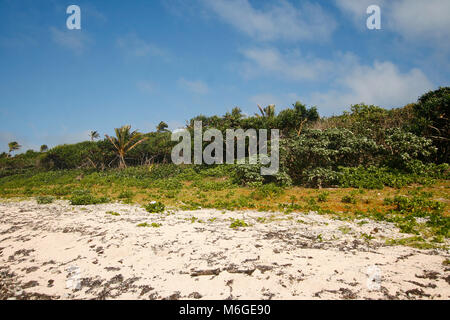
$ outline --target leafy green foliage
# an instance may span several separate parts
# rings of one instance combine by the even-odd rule
[[[237,219],[232,219],[232,221],[230,225],[230,228],[236,229],[240,227],[246,227],[250,226],[243,220]]]
[[[145,208],[147,212],[152,213],[160,213],[164,212],[165,208],[165,206],[163,203],[159,202],[153,201],[143,207]]]
[[[233,178],[234,182],[241,185],[245,185],[253,187],[261,186],[265,183],[275,183],[281,186],[288,186],[292,185],[292,181],[289,175],[281,167],[277,174],[273,175],[267,175],[265,176],[261,175],[261,169],[263,166],[258,158],[255,164],[246,163],[242,164],[236,164],[234,167]]]
[[[450,129],[449,115],[450,107],[450,87],[442,87],[437,90],[428,92],[420,97],[418,101],[413,107],[415,117],[411,123],[412,130],[417,134],[431,139],[434,145],[439,151],[437,154],[437,160],[441,163],[449,163],[450,149],[449,145]]]
[[[397,128],[395,129],[391,129],[387,131],[386,144],[389,156],[388,160],[390,167],[402,169],[406,168],[408,163],[414,160],[428,160],[437,152],[437,148],[432,145],[432,141],[426,138],[417,136],[410,132],[406,132]]]
[[[90,132],[91,140],[74,144],[57,146],[47,151],[45,144],[40,152],[29,151],[13,156],[6,153],[0,154],[0,190],[2,194],[13,193],[12,189],[20,189],[23,194],[31,196],[39,195],[37,188],[47,188],[46,193],[57,197],[71,195],[71,184],[78,184],[84,188],[90,188],[97,184],[105,184],[128,187],[165,189],[157,197],[177,198],[186,181],[192,182],[192,186],[203,192],[231,189],[239,185],[255,188],[271,183],[281,186],[300,185],[314,187],[350,187],[376,189],[386,186],[398,188],[414,183],[425,184],[433,183],[435,179],[449,179],[448,155],[449,151],[449,127],[448,114],[450,98],[450,88],[446,87],[424,94],[416,103],[400,108],[388,110],[372,105],[359,104],[351,106],[351,110],[340,115],[321,119],[315,107],[308,108],[299,101],[277,114],[275,106],[259,107],[255,116],[245,116],[238,106],[221,116],[197,116],[189,121],[186,129],[193,131],[193,120],[202,120],[204,128],[216,128],[225,133],[225,129],[281,129],[281,146],[280,171],[274,176],[261,176],[261,163],[229,165],[168,165],[172,148],[176,142],[171,141],[171,132],[167,130],[167,124],[161,121],[157,127],[157,131],[144,134],[130,131],[128,126],[117,129],[115,138],[100,140],[97,131]],[[215,201],[224,207],[236,207],[244,204],[253,205],[247,197],[236,200],[220,199]],[[129,202],[134,197],[130,194],[120,194],[119,198]],[[205,199],[200,199],[199,206],[212,205]],[[116,169],[119,155],[122,170]],[[12,151],[18,147],[18,142],[10,145]],[[117,187],[114,193],[122,191]]]
[[[395,216],[390,220],[395,222],[402,232],[419,234],[418,228],[418,224],[415,218],[428,218],[426,225],[432,229],[434,234],[446,237],[446,238],[450,237],[450,217],[442,215],[446,204],[441,202],[432,200],[432,194],[424,192],[412,191],[409,196],[396,196],[392,198],[386,198],[383,202],[387,205],[391,205],[392,209],[388,212]],[[400,215],[404,218],[399,218],[394,215]]]
[[[146,221],[145,223],[141,223],[136,226],[141,227],[149,227],[158,228],[162,226],[163,225],[158,223],[154,223],[148,224]]]
[[[286,167],[290,177],[296,182],[306,184],[322,186],[331,184],[337,180],[336,172],[339,166],[356,166],[362,163],[368,164],[372,162],[379,152],[379,147],[374,141],[363,136],[357,136],[347,129],[336,129],[316,130],[306,130],[299,136],[283,140],[281,153],[282,161],[282,165]]]
[[[106,197],[96,197],[88,190],[76,190],[78,191],[74,191],[72,196],[70,199],[70,204],[73,205],[94,205],[104,203],[106,203],[110,201],[110,199]]]
[[[37,199],[36,200],[38,204],[49,204],[53,203],[54,199],[54,197],[50,196],[39,196],[35,198]]]

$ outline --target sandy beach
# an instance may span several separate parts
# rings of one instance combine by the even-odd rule
[[[216,210],[172,211],[161,214],[150,214],[139,206],[114,203],[91,206],[72,206],[66,201],[57,201],[51,204],[40,205],[33,201],[0,201],[0,299],[450,299],[450,266],[443,262],[449,259],[449,252],[441,249],[419,250],[411,247],[386,245],[386,239],[397,239],[411,236],[401,233],[393,224],[368,220],[342,221],[316,214],[255,212],[228,212]],[[249,227],[229,228],[233,218],[244,220]]]

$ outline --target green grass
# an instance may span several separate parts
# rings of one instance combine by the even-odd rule
[[[243,220],[237,219],[231,219],[232,221],[230,225],[230,228],[236,229],[240,227],[246,227],[250,226]]]
[[[26,171],[8,176],[0,177],[0,198],[35,198],[38,203],[48,203],[56,199],[69,200],[72,205],[88,205],[108,202],[112,199],[117,199],[127,203],[141,204],[150,213],[162,213],[170,209],[197,210],[204,207],[230,211],[241,210],[252,210],[262,212],[282,212],[291,217],[293,223],[298,220],[295,216],[296,212],[308,212],[313,211],[343,221],[369,219],[394,223],[402,232],[411,237],[420,237],[434,246],[450,236],[450,213],[448,203],[450,199],[450,180],[436,180],[434,185],[411,185],[398,188],[364,189],[360,186],[356,188],[325,188],[321,190],[296,186],[282,187],[275,184],[268,184],[252,187],[239,185],[233,182],[231,167],[226,165],[213,167],[160,165],[149,167],[130,167],[123,170],[106,170],[102,172],[91,170],[66,170],[39,172]],[[233,227],[241,227],[237,221]],[[84,179],[75,179],[82,174]],[[261,223],[266,222],[260,218]]]
[[[141,223],[136,226],[141,227],[147,227],[158,228],[162,226],[162,224],[154,223],[148,224],[146,221],[145,223]]]
[[[108,211],[107,213],[106,211],[106,214],[114,216],[120,216],[120,214],[116,212],[112,211]]]

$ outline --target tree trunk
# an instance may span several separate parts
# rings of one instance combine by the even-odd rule
[[[119,168],[121,169],[126,168],[126,164],[125,162],[124,155],[120,154],[119,157]]]

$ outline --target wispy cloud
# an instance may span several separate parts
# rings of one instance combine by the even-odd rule
[[[203,95],[208,93],[209,89],[208,85],[204,82],[200,80],[192,80],[192,81],[184,79],[185,78],[181,78],[177,81],[180,86],[193,93]]]
[[[241,74],[246,78],[258,77],[264,75],[292,80],[324,81],[341,71],[345,70],[344,66],[353,63],[356,58],[351,54],[336,54],[335,59],[340,61],[339,65],[333,60],[322,59],[309,55],[304,55],[298,50],[291,50],[284,53],[273,47],[258,48],[253,47],[241,51],[246,60],[240,70]]]
[[[57,44],[72,51],[77,54],[81,54],[86,50],[87,46],[93,43],[92,39],[87,32],[82,29],[78,30],[58,29],[52,26],[50,29],[52,40]]]
[[[424,44],[423,41],[427,42],[432,41],[436,44],[450,48],[448,39],[450,39],[450,1],[434,0],[398,0],[394,1],[380,0],[335,0],[337,7],[351,16],[355,23],[357,23],[361,29],[366,28],[365,19],[367,19],[366,9],[369,5],[376,4],[380,6],[382,15],[382,29],[386,29],[397,33],[407,40],[413,41],[420,44]]]
[[[105,14],[94,6],[95,5],[89,4],[83,4],[82,7],[82,14],[86,16],[88,18],[93,18],[97,21],[101,23],[105,23],[108,20]]]
[[[223,21],[256,40],[263,41],[272,41],[276,40],[293,41],[305,40],[322,41],[329,39],[337,25],[333,17],[326,13],[319,4],[313,4],[309,2],[302,2],[298,8],[286,0],[277,1],[260,8],[256,8],[247,0],[217,0],[213,1],[205,0],[201,0],[204,6],[219,16]]]
[[[421,70],[415,68],[403,73],[399,70],[397,66],[390,62],[375,62],[373,66],[361,65],[356,65],[342,76],[335,79],[335,89],[325,92],[314,92],[311,96],[311,103],[315,104],[328,111],[339,112],[349,107],[350,105],[363,102],[367,104],[372,104],[384,107],[399,107],[411,102],[415,102],[420,95],[429,90],[433,89],[433,84]]]
[[[389,61],[375,61],[372,65],[362,64],[357,56],[351,53],[337,53],[328,59],[320,59],[313,56],[303,55],[299,52],[294,51],[282,52],[274,48],[252,48],[241,51],[247,60],[240,71],[246,78],[262,77],[273,79],[285,79],[292,81],[311,83],[328,83],[332,85],[333,90],[322,92],[316,91],[311,94],[309,104],[320,106],[330,111],[341,111],[353,104],[361,102],[379,105],[384,107],[401,106],[410,102],[416,101],[419,95],[433,88],[433,84],[423,72],[416,67],[405,72],[401,72],[397,66]],[[272,103],[276,104],[287,100],[264,94],[251,97],[251,101],[265,104]]]

